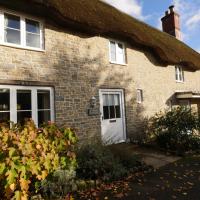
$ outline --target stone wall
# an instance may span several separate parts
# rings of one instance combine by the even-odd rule
[[[125,96],[126,122],[128,135],[132,134],[139,138],[140,131],[146,116],[151,116],[156,112],[167,107],[167,100],[171,98],[176,90],[185,90],[189,89],[196,90],[200,90],[199,72],[195,72],[185,71],[185,83],[176,83],[174,66],[163,66],[156,60],[152,54],[141,49],[136,49],[126,43],[127,59],[127,65],[118,65],[109,63],[109,40],[100,36],[91,36],[56,28],[49,24],[45,24],[45,51],[40,52],[3,46],[0,47],[0,82],[9,84],[18,83],[21,81],[33,81],[41,82],[41,85],[49,85],[55,88],[55,116],[57,124],[65,124],[75,128],[77,132],[82,138],[86,138],[94,136],[100,137],[101,133],[100,114],[92,116],[88,116],[88,109],[90,104],[90,100],[94,95],[97,100],[96,109],[99,110],[99,88],[110,88],[123,89]],[[141,105],[136,103],[136,88],[142,88],[144,95],[144,101]]]

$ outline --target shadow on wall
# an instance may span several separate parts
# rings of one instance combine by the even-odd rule
[[[145,142],[147,138],[147,134],[148,122],[149,120],[143,113],[145,109],[144,108],[141,104],[136,104],[135,107],[135,113],[134,111],[135,116],[133,120],[133,125],[134,123],[133,129],[129,134],[130,141],[133,143],[140,144],[144,143]]]
[[[61,125],[66,125],[75,128],[79,136],[83,138],[88,138],[96,136],[100,137],[101,135],[100,113],[93,116],[88,116],[88,109],[90,105],[90,101],[93,96],[96,97],[96,109],[99,110],[99,89],[101,88],[124,89],[125,97],[125,104],[127,128],[127,134],[131,141],[142,141],[145,133],[147,119],[143,115],[144,108],[136,103],[136,90],[134,78],[134,75],[129,72],[128,68],[129,66],[118,66],[109,64],[109,63],[105,54],[105,50],[102,51],[101,44],[94,43],[98,37],[88,37],[77,34],[78,37],[73,40],[67,40],[67,36],[63,42],[63,37],[57,38],[55,36],[47,39],[46,43],[51,43],[45,53],[41,55],[41,64],[46,63],[40,66],[43,73],[42,74],[38,73],[39,81],[48,81],[54,84],[55,88],[55,98],[56,118],[56,122]],[[59,34],[65,35],[62,31]]]
[[[166,104],[169,108],[170,109],[172,109],[173,106],[178,106],[179,104],[179,102],[176,97],[176,94],[175,93],[173,94],[167,99]]]

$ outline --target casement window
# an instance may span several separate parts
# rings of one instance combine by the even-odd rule
[[[137,93],[136,96],[137,94],[136,99],[137,103],[142,103],[143,101],[143,90],[139,89],[137,89]]]
[[[184,72],[182,67],[180,66],[175,66],[175,78],[177,82],[184,82]]]
[[[14,86],[0,85],[0,122],[9,121],[11,121],[15,123],[23,123],[25,119],[27,119],[32,118],[38,127],[39,126],[44,122],[53,121],[54,121],[54,99],[53,88],[49,87],[34,87],[18,86]]]
[[[0,11],[0,44],[16,47],[26,48],[36,50],[43,50],[44,48],[44,42],[43,25],[40,21],[23,16],[7,12],[4,12]]]
[[[123,43],[120,43],[115,41],[111,41],[109,42],[110,58],[110,62],[113,63],[120,64],[124,64],[126,63],[125,58],[125,47]]]

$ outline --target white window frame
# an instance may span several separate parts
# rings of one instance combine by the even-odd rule
[[[184,81],[184,72],[182,67],[180,66],[175,66],[175,78],[176,82],[178,82],[183,83]]]
[[[18,48],[26,49],[31,50],[40,51],[44,51],[44,21],[40,19],[32,17],[27,15],[23,15],[12,11],[2,10],[0,8],[0,45],[13,47]],[[4,32],[5,26],[4,28],[5,20],[5,14],[8,14],[13,15],[19,17],[20,17],[20,30],[21,40],[21,44],[16,44],[5,42],[5,38]],[[35,21],[39,23],[40,33],[40,47],[38,48],[34,47],[26,46],[26,23],[25,21],[26,19]]]
[[[31,104],[32,118],[36,125],[37,127],[38,125],[38,112],[39,108],[38,110],[37,93],[37,90],[42,90],[49,91],[50,93],[50,119],[53,123],[55,120],[54,115],[55,117],[54,106],[54,89],[51,87],[43,87],[37,86],[39,87],[33,86],[26,86],[4,85],[0,85],[0,89],[9,89],[10,91],[10,121],[17,123],[17,90],[31,90]]]
[[[143,90],[141,89],[137,89],[136,95],[136,99],[137,103],[141,104],[143,101]]]
[[[110,63],[115,64],[126,65],[126,57],[125,53],[126,55],[125,44],[122,42],[121,42],[114,40],[109,40],[109,61]],[[118,45],[119,44],[121,44],[123,47],[123,58],[124,62],[119,62],[118,46]],[[111,53],[111,42],[115,43],[116,60],[114,61],[112,60]]]

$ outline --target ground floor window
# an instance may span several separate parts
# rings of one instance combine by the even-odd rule
[[[11,121],[15,123],[23,123],[26,118],[32,118],[35,122],[37,126],[40,126],[43,122],[54,121],[54,95],[53,88],[49,87],[38,87],[14,86],[0,85],[0,122],[7,121]]]

